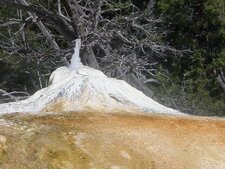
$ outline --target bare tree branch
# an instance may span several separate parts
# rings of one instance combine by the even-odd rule
[[[58,44],[56,42],[53,38],[52,36],[42,22],[43,21],[40,21],[36,22],[36,23],[38,27],[42,32],[45,37],[50,41],[52,48],[58,50],[59,48]],[[29,4],[24,0],[17,0],[18,2],[22,4],[22,5],[29,6]],[[38,16],[34,16],[36,15],[29,12],[27,12],[29,16],[32,16],[30,17],[35,18],[36,21],[37,17]]]
[[[55,59],[64,55],[71,57],[74,43],[70,43],[79,37],[82,39],[81,52],[81,59],[84,64],[101,70],[108,76],[122,79],[126,77],[132,78],[133,82],[144,88],[144,83],[158,83],[154,80],[159,73],[158,66],[158,60],[170,56],[182,56],[183,53],[189,51],[179,51],[166,44],[159,41],[163,35],[168,31],[158,28],[158,24],[162,22],[163,18],[155,18],[151,11],[140,11],[130,0],[126,3],[107,0],[66,0],[42,1],[43,4],[36,6],[27,3],[26,0],[16,0],[21,3],[14,3],[13,0],[0,0],[0,4],[4,5],[25,11],[33,18],[33,22],[37,24],[43,34],[35,36],[38,40],[38,47],[34,47],[27,42],[23,44],[19,43],[21,38],[14,34],[17,27],[9,26],[8,35],[0,35],[0,46],[6,51],[11,54],[18,54],[23,58],[32,63],[35,62],[28,57],[34,58],[38,65],[38,79],[36,75],[31,81],[36,88],[44,87],[45,83],[43,74],[50,73],[41,71],[43,67],[50,71],[59,66],[62,62]],[[46,44],[50,39],[52,49],[59,49],[58,52],[49,50]],[[55,33],[54,38],[51,32],[58,31],[59,35]],[[48,64],[41,65],[45,60]],[[43,7],[47,5],[49,7],[48,10]],[[36,30],[32,30],[31,33],[36,33]],[[13,32],[10,28],[13,27]],[[41,18],[45,20],[40,21]]]
[[[63,17],[63,18],[69,22],[71,22],[71,20],[72,19],[68,18],[62,14],[61,5],[61,0],[58,0],[58,12],[59,16]]]
[[[2,89],[0,89],[0,92],[10,97],[11,99],[16,100],[17,100],[16,97]]]
[[[0,23],[0,27],[5,27],[16,24],[20,24],[23,22],[21,21],[14,20],[10,20],[5,22],[1,24]]]
[[[225,93],[225,76],[222,70],[220,69],[219,73],[216,79],[217,79],[217,80],[219,84],[222,88],[224,91]]]
[[[29,5],[29,6],[4,0],[0,0],[0,4],[2,4],[11,7],[29,12],[34,13],[38,16],[42,18],[49,20],[54,23],[56,30],[64,36],[67,40],[72,41],[78,38],[78,32],[75,30],[73,30],[63,17],[53,14],[49,13],[48,11],[44,10],[32,5]]]

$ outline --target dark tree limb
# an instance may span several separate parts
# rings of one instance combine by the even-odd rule
[[[221,71],[220,69],[219,74],[216,79],[217,79],[217,80],[219,84],[222,88],[224,91],[225,93],[225,76],[222,70]]]
[[[20,21],[18,21],[14,20],[16,21],[10,20],[8,21],[7,21],[3,23],[0,24],[0,27],[6,27],[10,25],[19,24],[23,23]]]
[[[44,25],[42,22],[43,21],[40,21],[36,22],[36,24],[43,34],[50,42],[52,48],[58,50],[59,48],[58,44],[56,42],[48,30]],[[20,4],[28,6],[30,5],[25,1],[27,0],[17,0]],[[37,16],[36,15],[31,13],[32,12],[27,12],[30,17],[32,17],[33,20],[35,17],[35,20]]]
[[[85,34],[85,28],[86,26],[80,23],[80,16],[84,16],[85,14],[80,8],[79,3],[73,0],[62,0],[62,3],[65,7],[69,14],[72,21],[71,26],[72,24],[73,29],[80,33],[81,35]],[[95,55],[91,46],[87,46],[82,52],[81,50],[81,59],[83,63],[84,64],[96,69],[100,69],[100,68]],[[76,25],[74,24],[75,22],[76,24]]]
[[[62,3],[65,7],[69,14],[72,19],[72,20],[71,24],[73,28],[75,31],[80,33],[81,35],[82,31],[81,33],[81,29],[80,27],[82,26],[79,26],[79,15],[77,7],[78,9],[78,5],[76,1],[66,0],[62,0]]]
[[[81,59],[83,64],[86,65],[87,65],[93,68],[101,70],[100,69],[100,68],[94,53],[92,47],[88,47],[90,46],[86,47],[82,52],[81,50]]]
[[[78,29],[73,29],[67,21],[62,17],[58,15],[49,13],[48,11],[42,9],[32,5],[28,6],[17,3],[11,2],[7,0],[0,0],[0,4],[22,10],[29,12],[34,13],[39,17],[44,18],[52,22],[54,25],[57,31],[62,35],[69,41],[72,41],[78,38],[79,36],[77,30]]]

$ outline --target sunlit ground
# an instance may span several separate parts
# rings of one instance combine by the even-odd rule
[[[52,169],[82,169],[90,168],[103,169],[107,168],[116,169],[141,169],[166,168],[173,169],[187,168],[191,169],[196,168],[225,168],[225,120],[223,119],[196,117],[186,117],[156,114],[152,115],[111,114],[76,112],[66,112],[68,113],[54,114],[27,115],[21,114],[10,114],[1,116],[4,120],[0,121],[0,168],[15,169],[13,168],[24,169],[30,168],[35,169],[43,169],[47,168]]]

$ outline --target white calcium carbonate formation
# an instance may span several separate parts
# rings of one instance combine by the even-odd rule
[[[26,100],[21,101],[2,104],[0,106],[0,113],[10,113],[17,112],[36,113],[42,111],[47,111],[49,106],[56,104],[60,104],[60,111],[88,111],[92,112],[115,113],[123,112],[136,113],[142,112],[143,113],[159,113],[174,114],[185,115],[178,111],[164,106],[158,103],[145,95],[141,92],[131,86],[123,80],[118,80],[113,78],[109,78],[100,71],[94,69],[86,66],[82,66],[77,69],[72,70],[66,67],[61,67],[55,70],[50,77],[50,81],[51,85],[38,91],[32,96]]]

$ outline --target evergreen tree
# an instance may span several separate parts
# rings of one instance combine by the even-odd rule
[[[225,1],[211,0],[158,0],[156,4],[155,11],[156,15],[164,15],[165,21],[163,25],[169,32],[165,38],[166,41],[178,49],[189,49],[192,51],[182,57],[172,58],[169,66],[167,65],[174,79],[181,85],[184,83],[189,87],[185,87],[186,92],[193,93],[199,93],[195,95],[201,95],[201,98],[207,97],[211,97],[214,102],[221,101],[224,106],[225,96],[225,87],[224,89],[225,80],[223,75],[225,71],[225,13],[224,9],[225,5]],[[218,81],[219,77],[223,80],[223,84]],[[223,108],[222,112],[225,112]]]

